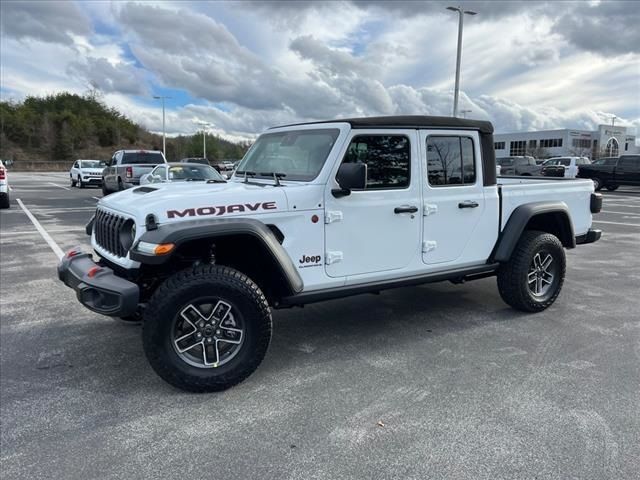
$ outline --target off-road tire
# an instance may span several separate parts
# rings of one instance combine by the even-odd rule
[[[592,178],[592,180],[594,184],[594,189],[595,191],[599,191],[604,187],[604,183],[603,182],[600,178],[596,177]]]
[[[609,191],[614,191],[618,189],[619,187],[619,185],[607,185],[606,188]]]
[[[498,271],[497,280],[499,292],[505,303],[518,310],[529,312],[540,312],[552,305],[560,293],[564,280],[566,269],[566,258],[563,246],[557,237],[549,233],[538,231],[524,231],[508,262],[501,265]],[[534,256],[541,252],[545,252],[551,255],[556,263],[556,273],[546,295],[537,298],[530,288],[528,280]]]
[[[183,390],[194,392],[209,392],[225,390],[241,382],[254,372],[263,360],[270,342],[272,330],[272,319],[268,302],[260,289],[249,277],[238,271],[229,267],[214,265],[203,265],[179,272],[170,277],[158,288],[149,301],[145,310],[142,331],[143,347],[148,360],[156,373],[168,383]],[[198,299],[212,296],[217,297],[229,303],[242,316],[244,325],[244,341],[234,357],[226,363],[214,368],[201,368],[188,364],[178,354],[173,344],[173,326],[177,315],[187,306]]]
[[[81,189],[85,188],[85,185],[81,178],[81,176],[79,174],[77,181],[80,189],[81,187]]]

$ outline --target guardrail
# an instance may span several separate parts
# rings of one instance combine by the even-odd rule
[[[74,162],[72,161],[27,161],[21,160],[13,162],[11,165],[7,166],[10,172],[32,171],[53,172],[58,172],[69,171]]]

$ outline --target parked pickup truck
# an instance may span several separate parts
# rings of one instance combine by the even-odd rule
[[[591,163],[589,159],[585,157],[555,157],[547,160],[542,164],[541,175],[544,176],[556,177],[573,178],[577,176],[578,169],[584,165],[588,165]]]
[[[76,292],[78,300],[91,311],[111,316],[143,319],[142,336],[145,354],[157,374],[174,386],[191,391],[217,391],[233,386],[251,374],[265,357],[272,330],[271,308],[284,308],[394,288],[448,280],[455,283],[495,276],[499,293],[507,304],[525,312],[539,312],[552,305],[562,290],[566,267],[565,249],[597,241],[602,232],[592,229],[592,215],[600,210],[602,200],[590,180],[502,178],[497,182],[491,123],[447,117],[406,116],[347,119],[285,126],[269,130],[257,139],[228,183],[180,183],[144,185],[101,199],[87,229],[95,253],[71,249],[58,264],[58,277]]]
[[[108,162],[102,173],[102,191],[105,196],[116,191],[121,191],[139,184],[141,176],[149,172],[156,166],[162,163],[167,163],[163,153],[159,151],[141,150],[121,150],[115,152],[112,157]]]
[[[580,166],[577,177],[582,178],[588,178],[592,180],[596,191],[605,188],[610,191],[616,190],[621,185],[640,185],[640,154],[629,154],[627,155],[622,155],[615,160],[608,158],[603,163],[595,163],[591,165]]]
[[[537,164],[534,158],[530,156],[513,156],[511,157],[503,157],[497,159],[497,164],[500,166],[501,170],[500,174],[507,176],[535,176],[540,175],[541,170],[541,166]]]

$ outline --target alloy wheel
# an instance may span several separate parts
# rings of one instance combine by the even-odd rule
[[[180,310],[174,319],[171,342],[176,353],[187,364],[200,368],[215,368],[225,364],[235,357],[242,347],[245,337],[245,331],[241,316],[237,310],[230,304],[220,299],[201,299],[188,305]]]

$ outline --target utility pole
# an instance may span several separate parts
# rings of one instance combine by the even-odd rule
[[[165,117],[165,99],[169,99],[172,97],[168,96],[155,96],[152,98],[156,99],[160,99],[162,103],[162,114],[163,136],[163,154],[166,159],[166,138]]]
[[[462,9],[462,7],[454,7],[450,6],[445,8],[449,10],[458,12],[459,16],[458,36],[457,51],[456,70],[454,94],[453,117],[457,117],[458,109],[459,88],[460,80],[461,57],[462,49],[463,18],[465,14],[472,15],[476,15],[477,12]]]

